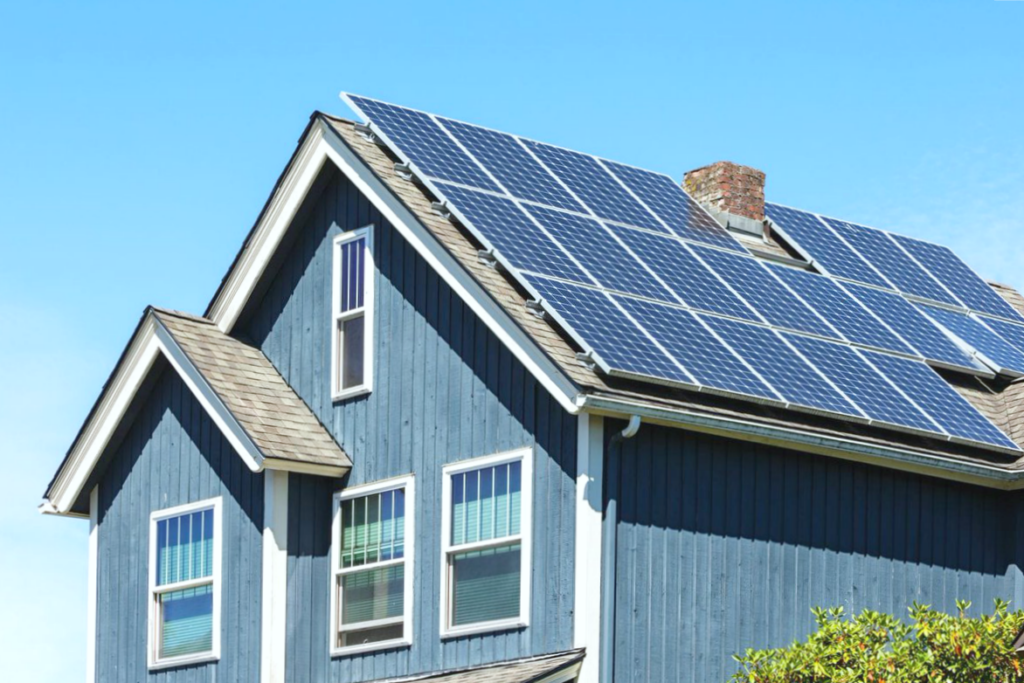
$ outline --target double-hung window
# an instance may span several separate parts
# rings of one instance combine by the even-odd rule
[[[340,234],[334,241],[332,359],[332,397],[337,400],[368,392],[372,389],[373,289],[374,267],[372,255],[372,226]]]
[[[333,542],[331,653],[337,655],[411,644],[412,565],[414,533],[413,510],[414,482],[411,476],[373,484],[349,488],[335,496]]]
[[[530,585],[532,454],[530,448],[446,466],[443,473],[441,631],[444,636],[526,626],[529,618]]]
[[[151,516],[150,529],[149,664],[152,669],[212,660],[219,657],[220,636],[221,506],[222,499],[218,498],[154,512]]]

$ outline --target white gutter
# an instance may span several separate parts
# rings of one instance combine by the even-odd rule
[[[752,421],[654,405],[610,397],[586,394],[576,397],[581,412],[618,417],[631,416],[628,431],[634,420],[644,419],[649,422],[807,452],[821,454],[968,483],[1006,490],[1024,488],[1024,471],[1010,470],[999,466],[953,459],[941,456],[874,445],[840,437],[825,436],[795,428],[770,426]]]

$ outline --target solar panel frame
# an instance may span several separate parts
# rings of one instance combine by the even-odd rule
[[[523,276],[524,284],[535,298],[545,304],[544,309],[559,325],[573,336],[605,374],[698,390],[699,383],[620,309],[608,293],[598,289],[525,272]],[[587,313],[578,313],[572,306],[563,305],[568,299],[588,301],[592,307]],[[653,363],[642,366],[634,364],[629,356],[623,355],[619,348],[626,348]],[[603,335],[611,331],[619,335],[607,345],[602,344]],[[653,375],[644,371],[645,367],[658,369],[663,374]]]
[[[900,294],[896,292],[871,288],[861,284],[848,282],[836,283],[869,309],[931,364],[957,371],[987,377],[995,376],[972,360],[971,356],[949,338],[948,334],[938,327]]]
[[[835,233],[833,229],[816,214],[783,205],[765,202],[766,214],[773,224],[773,229],[777,232],[806,259],[818,269],[831,277],[848,279],[890,289],[894,288],[873,266]]]
[[[371,129],[419,175],[496,192],[502,191],[479,164],[467,154],[431,114],[355,95],[342,93],[342,97],[361,116],[371,123]],[[415,125],[408,120],[385,131],[386,120],[415,119]]]
[[[595,157],[571,150],[523,138],[524,144],[551,173],[562,181],[589,209],[598,218],[649,229],[657,232],[670,233],[657,217],[628,192],[608,170],[603,167]]]
[[[435,187],[438,194],[445,202],[447,207],[474,235],[487,248],[493,250],[511,272],[526,270],[591,283],[590,277],[560,245],[535,224],[530,216],[511,199],[460,186],[436,182]],[[514,224],[517,229],[512,231],[500,229]],[[542,253],[541,258],[533,258]]]
[[[758,322],[763,320],[751,307],[695,255],[689,247],[674,236],[658,234],[634,228],[609,224],[608,228],[637,256],[656,253],[660,258],[645,260],[646,265],[671,289],[679,301],[691,308]]]
[[[779,333],[771,328],[700,313],[699,317],[742,358],[761,375],[786,402],[786,407],[797,411],[867,424],[870,420],[851,401],[840,392],[805,358],[789,345]]]
[[[784,332],[783,337],[803,355],[871,419],[872,424],[881,424],[897,430],[924,435],[934,438],[936,434],[945,437],[945,432],[921,409],[860,356],[855,348],[832,342]]]
[[[756,311],[771,324],[783,328],[835,339],[842,339],[841,335],[809,306],[770,273],[762,262],[752,257],[695,245],[692,250]]]
[[[908,356],[921,358],[916,351],[904,342],[868,309],[839,286],[836,281],[825,276],[784,266],[769,264],[768,269],[838,331],[845,340],[855,344],[877,348]]]
[[[685,309],[624,296],[612,296],[635,322],[659,343],[701,386],[701,391],[709,391],[729,396],[744,396],[760,402],[769,402],[780,405],[786,404],[781,395],[693,313]]]
[[[863,350],[859,353],[892,383],[921,400],[915,400],[915,404],[946,432],[952,440],[966,445],[1001,448],[1011,453],[1019,452],[1020,448],[993,423],[931,369],[918,362],[871,351]]]
[[[924,304],[916,304],[920,310],[963,344],[972,349],[979,360],[990,367],[998,373],[1012,377],[1024,377],[1024,351],[1019,350],[976,319],[967,314]]]
[[[947,247],[911,237],[890,233],[890,237],[912,258],[937,280],[945,285],[962,305],[970,310],[991,315],[1024,324],[1024,318],[1005,300],[1000,296],[965,262]]]
[[[901,292],[924,299],[955,306],[960,304],[946,288],[907,254],[885,231],[841,220],[822,216],[823,220],[864,259],[868,262]]]
[[[527,151],[516,136],[444,117],[435,117],[438,122],[466,148],[476,161],[490,172],[510,195],[522,199],[557,208],[584,213],[588,210],[568,192],[556,178]]]

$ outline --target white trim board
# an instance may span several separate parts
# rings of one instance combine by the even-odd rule
[[[267,471],[264,475],[264,504],[262,562],[263,568],[261,630],[260,683],[285,683],[286,667],[286,635],[288,523],[289,487],[289,472]]]
[[[99,485],[92,487],[89,498],[89,522],[87,595],[86,660],[86,683],[94,683],[96,678],[97,631],[98,581],[98,526],[99,504]]]

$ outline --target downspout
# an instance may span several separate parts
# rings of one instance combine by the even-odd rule
[[[601,614],[601,637],[599,672],[599,682],[609,683],[613,680],[614,670],[614,657],[616,577],[617,531],[617,499],[609,494],[606,499],[603,522]],[[635,436],[639,430],[642,421],[640,414],[633,414],[625,428],[610,438],[606,451],[605,474],[605,487],[607,491],[610,485],[611,461],[617,456],[613,452],[614,447],[621,447],[622,442]]]

